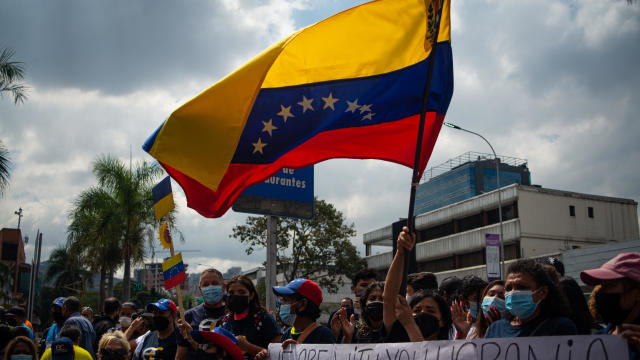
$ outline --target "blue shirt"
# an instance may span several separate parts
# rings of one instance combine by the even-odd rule
[[[88,351],[94,359],[96,358],[93,344],[96,340],[96,334],[91,323],[84,317],[79,313],[74,313],[65,321],[64,325],[71,325],[75,326],[80,330],[82,334],[79,346]]]
[[[506,319],[502,319],[492,323],[487,332],[484,338],[503,338],[518,337],[541,336],[568,335],[577,335],[577,330],[573,322],[569,319],[565,317],[555,317],[551,318],[539,317],[520,325],[512,325],[510,320]]]

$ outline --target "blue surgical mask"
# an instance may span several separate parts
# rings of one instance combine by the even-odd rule
[[[535,291],[525,290],[527,291],[514,291],[516,290],[505,293],[505,306],[508,311],[513,315],[519,318],[524,319],[530,317],[535,311],[539,302],[537,303],[534,302],[532,296]]]
[[[15,355],[11,355],[10,358],[12,360],[31,360],[34,358],[30,355],[26,354],[13,354]]]
[[[280,306],[279,315],[281,320],[284,324],[288,326],[292,326],[293,323],[296,315],[291,313],[291,305],[289,304],[283,304]]]
[[[469,310],[470,315],[475,319],[477,319],[479,307],[477,302],[469,302],[470,305]]]
[[[495,297],[486,297],[483,299],[481,307],[483,312],[485,316],[489,317],[489,312],[492,306],[495,306],[498,310],[501,316],[504,317],[505,307],[505,300],[502,299],[494,296]]]
[[[215,304],[219,302],[222,298],[223,294],[222,290],[222,286],[209,286],[202,288],[202,295],[205,302],[205,303],[210,304]]]

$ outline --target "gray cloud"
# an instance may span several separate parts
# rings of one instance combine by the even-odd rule
[[[53,3],[42,1],[1,2],[0,7],[0,33],[7,34],[0,42],[0,46],[15,47],[17,60],[25,61],[27,80],[33,91],[23,106],[15,106],[6,98],[0,100],[0,131],[15,163],[10,187],[0,202],[0,226],[14,227],[18,218],[12,213],[21,205],[25,212],[22,229],[33,238],[38,228],[45,233],[44,256],[65,239],[67,212],[74,197],[94,182],[90,164],[98,154],[111,153],[128,160],[131,144],[133,161],[153,160],[139,148],[146,138],[174,109],[280,37],[357,3],[337,0],[316,2],[227,0],[183,3],[160,1],[105,3],[67,0]],[[640,148],[637,144],[640,76],[636,66],[640,53],[640,4],[614,0],[569,2],[565,1],[453,1],[452,38],[456,85],[447,120],[484,134],[500,154],[528,158],[533,182],[547,187],[640,200]],[[369,160],[332,160],[316,166],[316,196],[334,203],[356,227],[359,235],[352,240],[363,253],[362,234],[406,216],[411,170],[398,165]],[[245,268],[264,261],[264,250],[247,257],[241,245],[228,237],[234,225],[242,223],[247,215],[230,212],[219,219],[205,219],[186,207],[184,196],[174,182],[174,191],[179,208],[178,223],[187,241],[178,247],[202,251],[183,255],[194,267],[217,264],[224,270],[236,261]],[[443,128],[430,161],[430,167],[469,150],[488,152],[487,145],[473,136]]]

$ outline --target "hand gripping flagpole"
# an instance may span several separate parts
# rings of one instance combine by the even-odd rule
[[[410,193],[408,216],[407,224],[411,234],[415,233],[415,227],[414,206],[417,188],[419,184],[419,174],[420,160],[426,115],[429,95],[431,88],[432,76],[435,63],[435,57],[437,49],[437,43],[440,26],[440,22],[442,7],[441,3],[435,15],[434,28],[431,44],[431,51],[429,55],[430,58],[427,77],[423,94],[422,105],[420,116],[413,171]],[[400,292],[403,296],[406,291],[406,286],[410,263],[409,258],[410,253],[405,252],[404,270]],[[413,254],[415,257],[415,244]]]

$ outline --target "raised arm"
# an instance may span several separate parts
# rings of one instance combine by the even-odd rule
[[[408,227],[403,227],[403,231],[399,234],[397,242],[397,250],[389,269],[385,281],[383,296],[384,301],[383,308],[383,319],[385,330],[389,333],[393,324],[397,319],[395,315],[395,311],[398,293],[401,285],[405,258],[405,254],[412,249],[415,244],[415,235],[410,233]]]

